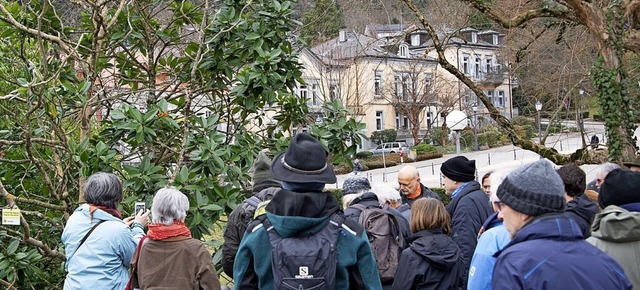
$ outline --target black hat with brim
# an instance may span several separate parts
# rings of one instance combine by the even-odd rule
[[[287,182],[304,183],[319,183],[330,184],[336,182],[336,176],[332,166],[327,163],[327,153],[321,143],[316,139],[310,135],[305,133],[300,133],[295,135],[287,150],[276,157],[273,161],[271,167],[271,171],[276,179]]]

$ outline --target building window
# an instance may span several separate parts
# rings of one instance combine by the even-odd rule
[[[477,43],[477,39],[478,37],[477,32],[471,32],[471,37],[472,43]]]
[[[312,105],[316,106],[319,105],[318,89],[318,85],[316,84],[311,84],[311,101]]]
[[[420,35],[418,34],[415,34],[411,35],[411,45],[414,46],[419,46],[420,44]]]
[[[469,74],[469,61],[470,57],[467,55],[463,55],[462,59],[462,63],[463,73],[467,75]]]
[[[401,44],[399,47],[399,56],[405,58],[408,56],[408,46],[405,44]]]
[[[400,129],[401,124],[400,121],[401,118],[399,113],[397,111],[395,114],[395,127],[396,129]]]
[[[487,96],[489,99],[490,103],[494,104],[493,95],[494,97],[494,92],[491,90],[489,90],[485,92]]]
[[[301,98],[306,100],[308,96],[307,91],[307,87],[303,85],[301,85],[298,90],[298,96]]]
[[[485,56],[485,66],[486,64],[485,71],[487,73],[492,73],[493,71],[492,66],[493,68],[492,57],[490,56]]]
[[[498,107],[505,107],[504,104],[504,91],[498,91],[497,106]]]
[[[339,96],[339,89],[338,85],[334,84],[329,86],[329,95],[331,100],[337,100]]]
[[[383,111],[376,111],[376,130],[383,130]]]
[[[481,64],[481,59],[478,57],[475,58],[474,76],[477,78],[481,77],[480,76]]]
[[[410,124],[409,120],[407,116],[403,116],[403,129],[407,130],[410,129]]]
[[[427,73],[424,81],[425,93],[429,93],[431,89],[432,82],[433,76],[432,74]]]
[[[382,94],[382,73],[378,71],[375,72],[374,87],[374,95],[377,96],[381,96]]]
[[[494,34],[492,35],[493,37],[492,36],[493,44],[495,45],[499,45],[499,40],[498,35]]]
[[[394,77],[395,83],[396,96],[398,100],[408,101],[410,98],[411,88],[412,82],[410,76],[406,73],[402,73],[398,74]]]
[[[432,122],[433,118],[433,113],[432,111],[428,111],[426,114],[426,121],[425,119],[427,126],[427,128],[430,129],[431,127]]]

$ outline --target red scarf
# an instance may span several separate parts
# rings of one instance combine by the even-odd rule
[[[105,206],[100,206],[92,204],[89,204],[90,208],[90,216],[92,221],[93,219],[93,213],[98,209],[102,210],[118,218],[118,219],[122,219],[121,214],[117,209],[112,209]]]
[[[172,225],[167,225],[155,223],[148,225],[148,232],[147,234],[150,239],[155,240],[161,240],[166,239],[171,237],[182,236],[191,237],[191,233],[184,223],[179,221],[174,221]]]

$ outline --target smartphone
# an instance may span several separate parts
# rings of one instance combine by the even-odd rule
[[[146,206],[145,202],[136,202],[135,205],[135,209],[134,216],[135,216],[140,213],[141,209],[142,211],[146,211]]]

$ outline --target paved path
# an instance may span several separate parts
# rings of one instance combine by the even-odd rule
[[[468,152],[460,154],[468,158],[476,160],[476,166],[478,170],[478,175],[480,178],[488,171],[504,168],[515,168],[523,164],[529,163],[539,159],[539,155],[531,151],[522,149],[512,145],[509,145],[476,152]],[[456,154],[447,154],[440,158],[409,163],[419,169],[422,182],[428,187],[441,187],[440,165],[445,161],[452,157],[456,156]],[[552,147],[562,153],[572,153],[577,149],[582,147],[582,142],[578,133],[562,133],[564,134],[553,135],[548,137],[546,143],[548,147]],[[370,170],[360,173],[365,175],[373,182],[387,182],[396,187],[397,187],[397,173],[403,165]],[[587,182],[595,178],[595,174],[594,170],[597,165],[584,165],[580,167],[587,173]],[[343,175],[338,175],[336,184],[327,185],[328,188],[339,188],[345,179],[353,174],[345,174]]]

